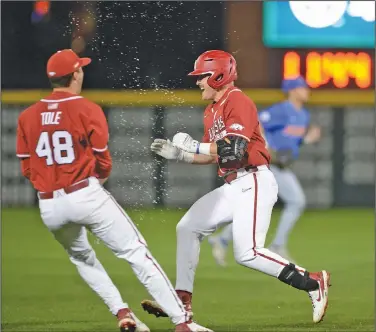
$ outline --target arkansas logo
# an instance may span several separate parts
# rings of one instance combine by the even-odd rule
[[[239,124],[235,123],[231,125],[230,128],[231,129],[235,130],[236,131],[242,131],[244,128],[245,127]]]
[[[221,115],[218,119],[214,120],[212,127],[208,130],[209,136],[210,141],[216,141],[220,135],[220,134],[225,128],[225,124],[222,118],[222,116]]]

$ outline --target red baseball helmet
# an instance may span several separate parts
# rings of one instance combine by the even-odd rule
[[[201,75],[210,74],[208,81],[208,85],[214,89],[218,89],[225,85],[234,81],[237,79],[236,61],[232,55],[224,51],[220,50],[211,50],[205,52],[199,56],[195,62],[194,66],[194,70],[187,75],[192,76],[197,76]]]

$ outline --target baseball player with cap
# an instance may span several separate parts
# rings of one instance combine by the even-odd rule
[[[192,315],[192,296],[195,273],[199,258],[200,244],[204,237],[210,235],[220,226],[229,223],[233,224],[233,245],[236,262],[248,268],[254,269],[271,276],[297,289],[307,292],[311,300],[313,308],[313,320],[316,324],[323,319],[328,303],[328,293],[330,274],[325,270],[315,273],[310,273],[305,269],[291,263],[286,259],[264,247],[266,235],[269,227],[272,210],[277,199],[278,187],[270,167],[270,156],[261,133],[257,110],[252,100],[233,84],[237,77],[236,61],[231,54],[218,50],[204,52],[199,56],[194,65],[194,71],[189,74],[197,78],[197,84],[202,91],[202,99],[210,101],[204,112],[204,135],[200,143],[185,133],[177,133],[172,140],[155,139],[150,149],[164,158],[199,165],[218,163],[218,173],[225,182],[222,186],[210,192],[195,202],[177,225],[177,263],[176,290],[187,310]],[[142,305],[146,311],[157,316],[167,316],[157,301],[143,300]]]
[[[176,332],[211,331],[192,322],[169,280],[157,262],[150,253],[145,240],[129,217],[103,185],[110,175],[112,163],[108,145],[109,134],[108,127],[103,111],[99,106],[80,96],[84,76],[82,68],[92,61],[88,58],[80,58],[71,50],[62,50],[51,56],[47,64],[47,74],[53,89],[52,93],[34,104],[21,113],[18,120],[17,135],[17,155],[20,159],[22,172],[25,177],[29,179],[38,193],[40,211],[43,222],[66,251],[70,259],[83,279],[108,307],[111,313],[116,316],[121,331],[149,332],[149,328],[136,317],[123,300],[118,290],[97,258],[93,249],[88,241],[87,230],[91,232],[113,251],[116,256],[127,261],[140,281],[147,289],[153,298],[160,304],[176,326]]]
[[[286,100],[260,112],[259,117],[264,131],[264,135],[269,145],[269,151],[272,156],[272,164],[270,168],[273,173],[278,185],[278,195],[285,204],[278,225],[276,234],[269,249],[274,252],[292,261],[287,250],[287,242],[289,234],[304,210],[306,202],[304,192],[300,183],[296,176],[290,168],[291,163],[298,158],[301,146],[305,144],[311,144],[319,141],[321,134],[319,126],[310,125],[310,114],[304,107],[304,103],[308,101],[309,95],[309,88],[305,81],[301,76],[296,78],[283,80],[282,85],[282,91],[288,96]],[[219,235],[209,237],[209,242],[212,246],[213,256],[219,265],[225,266],[226,262],[225,258],[228,244],[232,239],[232,228],[231,224],[223,229]]]

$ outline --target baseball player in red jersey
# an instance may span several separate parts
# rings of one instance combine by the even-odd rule
[[[202,99],[213,101],[206,108],[204,114],[204,136],[200,143],[185,133],[178,133],[173,137],[173,141],[156,139],[150,149],[162,157],[200,165],[218,163],[218,174],[223,178],[224,184],[201,198],[189,209],[177,226],[177,265],[176,290],[188,312],[192,312],[192,295],[195,272],[199,259],[200,243],[204,237],[211,234],[221,225],[233,222],[234,255],[237,262],[242,265],[274,277],[293,287],[307,292],[313,304],[313,320],[316,324],[323,319],[328,302],[329,273],[325,271],[310,273],[303,268],[295,265],[264,247],[266,235],[269,227],[273,207],[277,199],[278,186],[269,167],[270,157],[260,130],[256,105],[233,83],[237,79],[236,61],[230,54],[223,51],[215,50],[206,52],[199,56],[194,65],[194,71],[189,74],[197,77],[197,84],[202,91]],[[163,316],[164,312],[155,301],[144,300],[142,304],[145,310],[156,315]]]
[[[21,113],[18,121],[17,134],[17,155],[20,159],[23,176],[28,178],[38,192],[40,212],[43,222],[67,252],[72,263],[75,264],[80,275],[89,286],[105,303],[112,314],[117,316],[120,330],[144,332],[150,331],[148,327],[138,319],[123,300],[119,292],[97,258],[87,238],[87,229],[100,239],[113,251],[116,256],[129,262],[134,272],[140,281],[168,315],[176,326],[176,332],[197,331],[211,331],[191,321],[182,303],[165,274],[148,249],[146,242],[126,213],[102,185],[110,175],[112,164],[108,144],[109,135],[107,123],[102,110],[99,106],[80,96],[84,76],[82,68],[92,61],[88,58],[80,58],[71,50],[63,50],[52,55],[47,64],[47,74],[53,88],[53,92]]]

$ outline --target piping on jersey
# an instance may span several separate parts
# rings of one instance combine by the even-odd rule
[[[92,147],[92,151],[93,150],[97,152],[103,152],[107,150],[108,148],[107,144],[105,147],[106,148],[100,149],[99,149]]]
[[[39,100],[42,102],[46,102],[47,103],[52,102],[56,103],[57,102],[62,102],[66,101],[80,99],[84,97],[81,96],[74,96],[70,97],[61,99],[54,100],[44,99]]]

